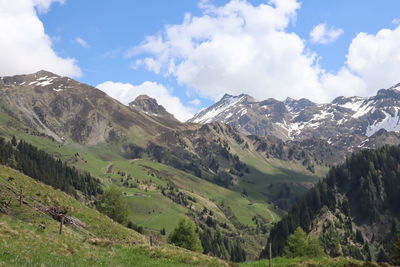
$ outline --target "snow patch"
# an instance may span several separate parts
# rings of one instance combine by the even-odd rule
[[[193,122],[198,123],[209,123],[213,121],[215,117],[222,113],[227,111],[230,108],[234,106],[241,101],[244,97],[245,96],[237,96],[235,97],[230,97],[226,99],[220,104],[212,108],[208,111],[207,111],[203,114],[200,113],[198,117],[193,120]]]
[[[29,85],[33,85],[40,86],[44,87],[45,86],[51,85],[53,81],[56,77],[52,77],[44,76],[45,77],[41,77],[34,81],[29,83]]]
[[[385,117],[383,120],[376,122],[372,125],[368,126],[367,130],[366,131],[366,135],[369,137],[381,129],[384,129],[388,131],[400,131],[400,118],[397,116],[392,116],[388,113],[384,111],[382,112],[385,113]]]
[[[374,108],[373,103],[368,103],[370,104],[366,104],[360,107],[355,114],[352,115],[352,118],[358,118],[363,116],[367,114],[368,113],[373,113],[375,110],[375,106]]]
[[[363,98],[352,98],[351,101],[341,105],[338,105],[338,106],[346,108],[352,110],[356,112],[358,111],[364,102],[366,100]]]

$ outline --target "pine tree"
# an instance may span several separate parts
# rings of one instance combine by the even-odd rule
[[[285,255],[292,258],[297,257],[317,257],[325,255],[323,249],[321,246],[318,239],[315,237],[309,237],[308,239],[306,234],[302,228],[298,227],[293,234],[288,237],[287,245],[284,250]]]
[[[309,257],[319,257],[324,255],[325,254],[323,248],[322,248],[318,239],[319,238],[314,237],[310,237],[308,240],[308,244],[306,248],[306,255]]]
[[[165,236],[166,235],[166,231],[165,228],[163,228],[160,230],[160,234]]]
[[[17,140],[15,136],[13,136],[11,140],[11,143],[14,147],[17,146]]]
[[[379,251],[377,258],[377,262],[388,262],[388,257],[386,253],[382,247]]]
[[[394,243],[393,253],[392,260],[394,265],[400,265],[400,223],[397,227],[397,232]]]
[[[306,253],[307,242],[307,238],[306,234],[302,228],[298,227],[292,235],[290,235],[287,241],[287,245],[284,250],[285,255],[288,257],[300,257],[305,255]]]
[[[192,221],[185,219],[183,219],[179,221],[178,225],[174,230],[168,237],[168,242],[180,247],[186,248],[186,249],[198,252],[203,252],[203,248],[202,248],[198,233],[196,233],[196,227]]]

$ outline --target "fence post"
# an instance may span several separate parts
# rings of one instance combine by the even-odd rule
[[[269,267],[272,267],[272,242],[270,242],[269,245]]]
[[[23,199],[23,191],[21,187],[20,191],[19,200],[19,206],[22,207]]]
[[[61,217],[60,224],[59,233],[61,236],[63,229],[64,219],[64,215],[62,215]]]

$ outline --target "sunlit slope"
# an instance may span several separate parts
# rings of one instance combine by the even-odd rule
[[[154,247],[149,247],[147,238],[114,222],[105,216],[94,210],[83,205],[79,202],[64,193],[49,186],[40,183],[8,167],[0,166],[0,195],[4,198],[12,198],[11,205],[7,208],[6,213],[0,213],[0,266],[140,266],[191,266],[195,265],[208,266],[219,266],[228,264],[220,260],[191,252],[164,244]],[[62,235],[59,234],[59,222],[48,215],[35,209],[38,204],[50,207],[55,206],[63,206],[68,208],[68,214],[80,220],[85,226],[81,229],[64,226]],[[22,189],[25,203],[21,208],[13,191],[18,192]]]

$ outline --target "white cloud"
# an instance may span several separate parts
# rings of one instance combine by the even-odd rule
[[[283,99],[289,96],[295,98],[305,97],[318,102],[329,101],[339,95],[370,95],[375,93],[378,88],[388,87],[400,81],[400,49],[398,49],[400,28],[393,30],[382,30],[377,35],[361,33],[354,38],[349,48],[347,60],[337,72],[326,71],[318,64],[319,56],[306,47],[305,41],[296,34],[287,30],[288,26],[296,20],[296,13],[301,4],[295,0],[275,0],[256,6],[245,0],[233,0],[222,6],[214,6],[211,1],[203,0],[198,3],[203,13],[199,16],[186,15],[181,24],[167,26],[157,34],[146,37],[142,43],[128,51],[127,56],[134,58],[135,66],[144,66],[149,70],[161,75],[174,77],[180,84],[189,88],[187,94],[193,96],[200,96],[216,100],[225,93],[236,94],[247,93],[259,99],[274,98]],[[321,24],[316,26],[311,34],[313,41],[319,43],[332,42],[342,34],[343,30]]]
[[[87,41],[86,41],[83,39],[79,37],[76,37],[75,40],[75,42],[81,46],[81,47],[85,48],[89,48],[90,46]]]
[[[400,24],[400,18],[396,18],[392,20],[392,23],[397,25]]]
[[[52,3],[55,2],[56,2],[60,4],[64,4],[66,0],[33,0],[31,3],[37,8],[40,13],[46,13],[49,9]]]
[[[331,43],[337,40],[337,38],[343,34],[343,30],[342,29],[338,29],[334,27],[333,26],[329,27],[325,23],[321,23],[321,24],[316,25],[310,33],[311,41],[312,43],[321,44],[326,44]]]
[[[174,76],[180,84],[192,88],[201,96],[216,99],[227,92],[233,94],[248,93],[258,98],[275,97],[283,99],[288,95],[295,97],[302,97],[312,91],[315,98],[320,100],[326,98],[318,80],[320,69],[316,64],[315,55],[306,51],[303,41],[298,35],[283,31],[296,17],[296,11],[301,5],[295,0],[273,0],[271,5],[265,4],[254,6],[244,0],[233,0],[221,7],[212,6],[208,1],[202,1],[203,15],[199,17],[194,17],[189,14],[186,15],[182,24],[166,26],[163,32],[156,35],[147,37],[142,44],[131,49],[127,55],[134,57],[141,53],[150,55],[136,60],[139,65],[144,65],[153,72]]]
[[[144,94],[156,99],[159,104],[165,107],[166,110],[174,115],[178,120],[183,121],[187,120],[193,116],[193,110],[182,103],[178,97],[172,95],[170,91],[162,85],[154,82],[147,81],[139,85],[135,85],[128,83],[124,83],[108,81],[103,83],[96,86],[99,89],[103,91],[110,96],[116,99],[122,103],[127,104],[134,100],[138,96]]]
[[[48,11],[52,3],[57,2],[62,4],[65,0],[17,0],[19,1],[0,0],[0,76],[30,73],[35,72],[41,69],[52,71],[61,75],[75,76],[81,76],[81,69],[76,65],[76,60],[72,58],[62,58],[57,55],[53,48],[51,39],[45,32],[44,26],[38,17],[37,12],[44,13]]]
[[[400,39],[400,26],[396,26],[398,27],[392,30],[388,29],[382,29],[376,34],[360,33],[352,40],[347,57],[347,65],[350,70],[358,75],[369,86],[366,88],[370,93],[380,88],[386,88],[400,82],[400,51],[399,47]]]
[[[200,100],[196,98],[197,99],[194,99],[190,101],[189,100],[189,104],[193,105],[194,106],[198,106],[202,103],[201,102]]]

